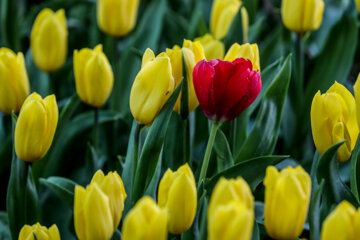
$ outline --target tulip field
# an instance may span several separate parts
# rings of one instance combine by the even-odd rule
[[[0,197],[0,240],[255,240],[360,240],[360,137],[360,0],[33,0],[0,0]]]

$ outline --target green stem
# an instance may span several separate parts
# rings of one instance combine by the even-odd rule
[[[182,119],[183,127],[182,125],[183,137],[183,159],[182,164],[184,164],[190,161],[190,148],[189,144],[190,140],[190,135],[189,130],[190,132],[189,125],[189,120],[187,119],[183,120]]]
[[[93,146],[96,151],[98,150],[99,138],[99,110],[98,108],[94,108],[94,122],[93,139]]]
[[[235,153],[236,146],[237,132],[237,118],[235,118],[232,122],[231,120],[230,131],[231,147],[232,152]]]
[[[302,97],[304,93],[304,53],[303,38],[301,34],[297,34],[297,49],[298,67],[298,80],[297,85],[296,83],[298,89],[297,92],[298,92],[299,102],[302,103]]]
[[[200,174],[198,183],[199,185],[205,180],[206,174],[208,167],[211,154],[217,131],[220,123],[212,122],[212,125],[208,142],[204,157]]]
[[[144,125],[140,125],[142,124],[137,123],[134,136],[134,147],[136,150],[134,152],[134,171],[133,176],[137,175],[136,174],[137,167],[138,161],[138,157],[140,149],[139,150],[140,133],[143,126]]]

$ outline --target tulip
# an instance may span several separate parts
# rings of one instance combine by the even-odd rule
[[[356,111],[358,126],[360,129],[360,74],[359,74],[355,83],[353,87],[354,90]]]
[[[214,0],[212,7],[211,15],[210,20],[210,30],[212,34],[215,38],[220,40],[224,38],[227,34],[230,28],[232,23],[240,8],[241,4],[241,0]],[[245,8],[243,6],[241,9],[242,25],[243,29],[244,42],[247,42],[248,26],[249,22],[248,18],[248,14]]]
[[[193,70],[196,64],[197,63],[205,58],[204,50],[200,42],[197,41],[193,42],[189,40],[184,40],[182,49],[175,45],[173,49],[167,49],[166,52],[170,59],[172,67],[173,74],[175,81],[175,89],[183,78],[183,65],[182,56],[184,56],[188,75],[186,76],[188,88],[188,110],[190,114],[193,111],[198,107],[199,103],[194,89],[193,78]],[[181,97],[182,93],[180,93],[176,103],[174,107],[174,111],[180,113],[181,101]]]
[[[356,4],[358,13],[360,13],[360,0],[356,0]]]
[[[343,240],[360,239],[360,209],[356,210],[350,203],[346,201],[342,201],[328,217],[325,220],[322,225],[321,240]]]
[[[298,237],[301,233],[307,216],[310,199],[311,189],[311,180],[309,175],[305,172],[301,166],[295,167],[297,168],[288,167],[279,172],[275,167],[269,166],[266,171],[266,175],[264,180],[265,190],[265,200],[264,219],[265,227],[271,238],[282,240],[294,239]]]
[[[65,12],[62,8],[54,13],[51,9],[46,8],[41,11],[36,18],[31,32],[31,37],[30,42],[32,54],[35,64],[42,70],[47,72],[51,72],[56,70],[60,68],[63,64],[66,58],[67,52],[67,42],[68,32],[66,22]]]
[[[31,226],[29,225],[24,225],[21,230],[19,236],[18,240],[36,240],[34,239],[41,240],[60,240],[60,234],[58,229],[56,225],[54,223],[49,229],[43,226],[42,226],[38,223],[35,224]],[[35,234],[36,238],[34,236]]]
[[[213,36],[209,34],[205,34],[205,35],[199,38],[196,38],[195,41],[199,41],[203,47],[205,53],[206,59],[207,60],[209,61],[213,59],[223,59],[224,57],[225,52],[225,48],[224,44],[220,41],[215,39],[214,38]]]
[[[161,53],[156,57],[151,49],[147,49],[143,55],[142,66],[134,81],[130,95],[130,106],[131,112],[136,121],[140,123],[140,124],[149,125],[153,122],[155,118],[174,90],[175,81],[172,75],[172,70],[170,60],[166,53]]]
[[[24,57],[22,53],[20,52],[16,55],[13,51],[7,48],[0,48],[0,111],[6,114],[9,114],[13,111],[18,112],[26,98],[29,94],[30,90],[29,82],[25,66]]]
[[[196,214],[197,202],[197,193],[195,180],[193,173],[188,164],[185,164],[179,168],[174,172],[168,169],[165,173],[159,184],[158,197],[158,205],[162,208],[168,209],[169,213],[169,217],[168,224],[169,232],[175,234],[179,234],[184,232],[188,230],[191,226],[194,220]]]
[[[282,18],[285,26],[290,30],[299,33],[304,33],[310,31],[316,30],[320,27],[322,20],[324,8],[324,4],[323,0],[282,0],[281,11]]]
[[[102,45],[98,44],[93,50],[86,48],[79,50],[81,51],[75,50],[74,53],[74,68],[76,88],[78,94],[82,101],[90,105],[95,107],[99,107],[103,106],[109,97],[113,86],[114,78],[111,66],[107,58],[102,50]]]
[[[104,32],[108,34],[117,37],[125,36],[135,28],[136,20],[139,4],[140,0],[97,0],[97,20],[99,28]]]
[[[45,156],[51,145],[57,125],[58,119],[58,107],[56,101],[55,95],[51,95],[43,99],[36,92],[27,97],[20,111],[18,119],[16,124],[14,140],[15,142],[15,151],[19,159],[28,162],[33,162],[38,160]]]
[[[208,62],[204,60],[199,62],[195,67],[193,72],[194,82],[194,87],[202,110],[207,118],[216,122],[221,122],[233,120],[236,117],[254,101],[260,92],[261,88],[261,78],[259,72],[252,70],[252,64],[250,60],[246,60],[242,59],[237,59],[232,62],[223,61],[215,59]]]
[[[156,204],[150,197],[146,196],[137,202],[134,208],[129,212],[124,221],[122,229],[122,240],[167,240],[167,223],[168,215],[166,210],[159,207]]]
[[[325,94],[321,94],[319,90],[313,98],[311,109],[311,121],[312,133],[315,145],[319,153],[322,154],[330,147],[334,144],[345,140],[345,143],[341,145],[338,151],[338,162],[346,162],[350,157],[356,143],[359,132],[359,128],[357,124],[356,109],[355,100],[351,93],[342,85],[336,82],[328,89],[328,90]]]
[[[247,59],[251,61],[253,65],[253,69],[260,72],[260,59],[258,45],[256,44],[251,44],[247,43],[242,45],[237,44],[239,43],[234,43],[230,48],[226,54],[224,60],[225,61],[229,61],[231,62],[238,58],[242,58]]]
[[[105,176],[101,170],[98,170],[94,175],[92,179],[91,184],[96,183],[103,192],[105,194],[108,196],[110,203],[110,207],[113,220],[113,226],[115,230],[120,222],[124,208],[124,203],[127,196],[122,180],[116,171],[110,172]]]

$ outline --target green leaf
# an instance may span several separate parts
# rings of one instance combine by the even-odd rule
[[[73,208],[74,200],[74,193],[75,187],[77,184],[69,179],[61,177],[50,177],[46,179],[44,178],[40,178],[39,181],[42,184],[46,186],[50,189],[71,208]]]
[[[232,44],[237,43],[244,43],[243,28],[242,18],[241,9],[239,9],[239,10],[232,22],[232,23],[228,32],[227,35],[224,40],[225,48],[228,49],[230,48]]]
[[[234,161],[230,148],[228,141],[224,133],[221,129],[218,129],[215,139],[214,145],[214,149],[216,153],[218,158],[221,162],[222,164],[225,168],[233,165]]]
[[[359,201],[360,194],[359,196],[360,190],[360,154],[359,156],[360,148],[360,139],[358,136],[357,142],[354,149],[353,148],[351,159],[351,163],[350,182],[351,190],[354,195],[357,199]]]
[[[21,50],[20,41],[20,33],[21,29],[19,24],[23,15],[24,9],[24,4],[22,0],[0,0],[0,21],[1,25],[0,30],[0,44],[9,48],[16,52]]]
[[[243,177],[254,191],[257,186],[263,179],[265,175],[266,168],[271,165],[274,165],[289,157],[287,156],[261,156],[263,157],[258,157],[247,160],[236,164],[232,167],[220,172],[211,178],[205,183],[205,187],[208,191],[210,193],[215,186],[218,181],[221,177],[230,178],[235,178],[239,176]]]
[[[265,94],[262,105],[255,121],[253,128],[248,137],[242,146],[235,162],[238,163],[254,157],[272,154],[277,141],[281,122],[284,103],[289,84],[291,71],[291,54],[286,59],[282,68]]]
[[[6,212],[2,211],[0,213],[0,239],[11,239],[11,235],[9,227],[8,216]]]
[[[310,237],[310,240],[315,240],[320,239],[321,220],[320,219],[320,200],[324,185],[324,181],[322,181],[313,191],[310,203],[309,214]]]

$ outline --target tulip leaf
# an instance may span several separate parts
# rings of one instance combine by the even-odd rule
[[[359,156],[360,148],[360,138],[358,137],[356,145],[352,152],[351,161],[351,165],[350,182],[351,190],[357,199],[359,201],[360,194],[359,196],[360,190],[360,154]]]
[[[139,162],[136,172],[135,177],[135,184],[133,190],[133,202],[135,202],[142,196],[144,192],[148,187],[155,173],[156,167],[158,163],[160,154],[164,141],[172,111],[179,95],[180,91],[182,87],[182,82],[181,82],[163,107],[159,114],[155,119],[150,128],[147,136],[145,140],[143,148],[140,155]]]
[[[218,181],[221,177],[230,178],[235,178],[239,176],[243,177],[247,182],[253,190],[254,190],[263,179],[265,175],[266,168],[271,165],[274,165],[289,157],[287,156],[279,156],[273,155],[275,156],[263,156],[254,158],[238,163],[231,167],[217,174],[205,182],[205,187],[210,194]]]
[[[320,157],[317,170],[317,179],[319,183],[323,178],[324,180],[323,197],[322,201],[324,204],[324,209],[328,211],[333,204],[339,204],[342,200],[346,200],[353,204],[355,207],[359,207],[359,203],[346,184],[343,183],[339,175],[338,164],[337,158],[338,158],[337,152],[338,148],[345,142],[340,142],[335,144],[331,147]]]
[[[315,240],[320,239],[321,220],[320,219],[320,201],[324,185],[323,179],[320,185],[316,186],[316,189],[313,189],[313,192],[311,198],[309,212],[309,216],[310,236],[310,240]]]
[[[256,221],[254,221],[253,231],[252,236],[252,240],[260,240],[260,233],[258,225]]]
[[[224,133],[221,129],[218,129],[216,135],[214,143],[214,149],[217,155],[217,157],[220,161],[222,166],[225,167],[225,168],[233,165],[234,161],[233,158],[228,141]]]
[[[20,33],[21,29],[20,27],[20,17],[22,17],[23,12],[24,8],[24,4],[20,1],[8,0],[0,0],[0,21],[1,25],[0,30],[0,45],[5,46],[11,49],[16,52],[20,50],[20,42],[21,44]]]
[[[75,187],[77,184],[71,180],[66,178],[60,177],[50,177],[46,179],[44,178],[40,178],[39,181],[42,184],[46,186],[50,189],[71,208],[73,208],[74,198],[74,193]]]
[[[250,158],[272,154],[276,144],[278,137],[285,98],[286,96],[289,84],[291,72],[291,54],[286,59],[280,71],[276,76],[274,80],[265,94],[263,100],[260,110],[258,114],[251,132],[242,146],[235,162],[238,163]]]
[[[229,49],[233,43],[244,43],[244,38],[243,31],[244,31],[243,27],[241,5],[238,12],[234,18],[231,25],[226,37],[225,38],[223,42],[224,42],[226,49]]]
[[[6,212],[2,211],[0,213],[0,239],[11,239],[11,235],[9,227],[8,214]]]

